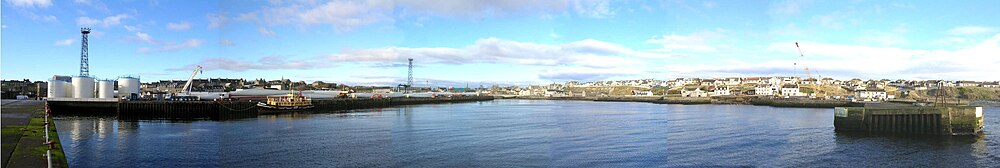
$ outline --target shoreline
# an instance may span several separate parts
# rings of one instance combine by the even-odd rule
[[[844,100],[823,100],[801,99],[769,99],[753,97],[703,97],[699,98],[685,97],[642,96],[637,96],[633,97],[627,96],[605,97],[548,97],[526,96],[518,96],[514,97],[503,97],[507,99],[550,100],[564,100],[587,101],[620,102],[642,102],[660,104],[679,104],[686,105],[709,104],[737,104],[763,106],[780,107],[809,108],[823,108],[846,107],[863,107],[864,103],[853,102]]]

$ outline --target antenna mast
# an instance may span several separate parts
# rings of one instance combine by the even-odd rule
[[[89,67],[88,48],[88,35],[92,29],[88,28],[81,28],[82,38],[81,58],[80,65],[80,76],[89,76]]]
[[[410,89],[413,85],[413,58],[408,58],[408,75],[406,87],[407,87],[407,91],[408,93]]]

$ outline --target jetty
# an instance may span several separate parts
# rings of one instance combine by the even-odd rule
[[[983,108],[979,106],[926,107],[910,106],[908,107],[836,107],[834,110],[834,121],[835,131],[840,132],[894,133],[903,134],[946,135],[974,135],[982,132],[984,125]]]
[[[277,114],[282,112],[270,112],[258,109],[257,100],[223,101],[128,101],[113,99],[104,99],[48,98],[47,104],[54,115],[79,115],[116,116],[120,119],[171,119],[175,120],[198,119],[209,119],[218,120],[248,118],[266,114]],[[351,98],[317,99],[312,100],[312,104],[317,106],[307,111],[329,111],[388,107],[402,105],[433,104],[440,103],[454,103],[493,100],[493,96],[456,96],[454,97],[411,97],[375,98]]]

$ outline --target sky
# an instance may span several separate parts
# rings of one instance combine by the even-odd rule
[[[812,77],[927,80],[931,79],[995,81],[1000,78],[1000,9],[1000,1],[815,1],[805,0],[783,1],[631,1],[573,0],[532,1],[522,0],[449,0],[427,1],[404,0],[316,1],[194,1],[2,0],[0,43],[0,78],[45,80],[54,75],[79,75],[81,27],[89,27],[89,74],[103,80],[125,75],[139,75],[144,81],[188,79],[196,65],[205,68],[196,78],[291,79],[295,80],[336,82],[360,85],[392,85],[404,82],[407,76],[406,60],[413,57],[415,86],[445,83],[498,84],[539,84],[556,82],[695,77],[807,76],[806,67]]]

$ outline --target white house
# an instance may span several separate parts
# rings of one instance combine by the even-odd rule
[[[704,91],[699,88],[686,88],[682,90],[681,91],[681,96],[684,97],[708,97],[708,96],[707,92]]]
[[[810,85],[818,84],[818,80],[814,78],[808,78],[803,80],[802,79],[801,84],[805,84]]]
[[[855,95],[854,99],[857,101],[872,101],[885,100],[889,98],[887,95],[886,91],[882,89],[863,89],[861,90],[855,90]]]
[[[783,81],[780,78],[776,77],[767,77],[764,83],[765,84],[777,85],[781,83]]]
[[[755,87],[754,94],[757,95],[776,95],[778,91],[778,88],[773,85],[757,85],[759,86]]]
[[[742,82],[741,78],[726,78],[725,85],[735,86],[736,85],[740,85]]]
[[[730,95],[730,89],[727,87],[717,87],[711,92],[711,96],[717,96]]]
[[[981,87],[994,88],[1000,88],[1000,84],[997,83],[999,82],[986,82],[981,85]]]
[[[977,82],[971,81],[959,81],[957,85],[961,87],[973,87],[981,85]]]
[[[824,85],[830,85],[834,84],[834,79],[830,78],[824,78],[819,81],[819,84]]]
[[[799,89],[798,85],[791,84],[787,84],[782,86],[780,92],[781,96],[803,96],[805,95],[800,92],[799,93]]]
[[[744,83],[751,84],[757,84],[762,83],[762,78],[760,77],[747,77],[749,78],[745,78],[741,81]]]
[[[653,96],[653,92],[649,91],[632,90],[633,95],[636,96]]]

